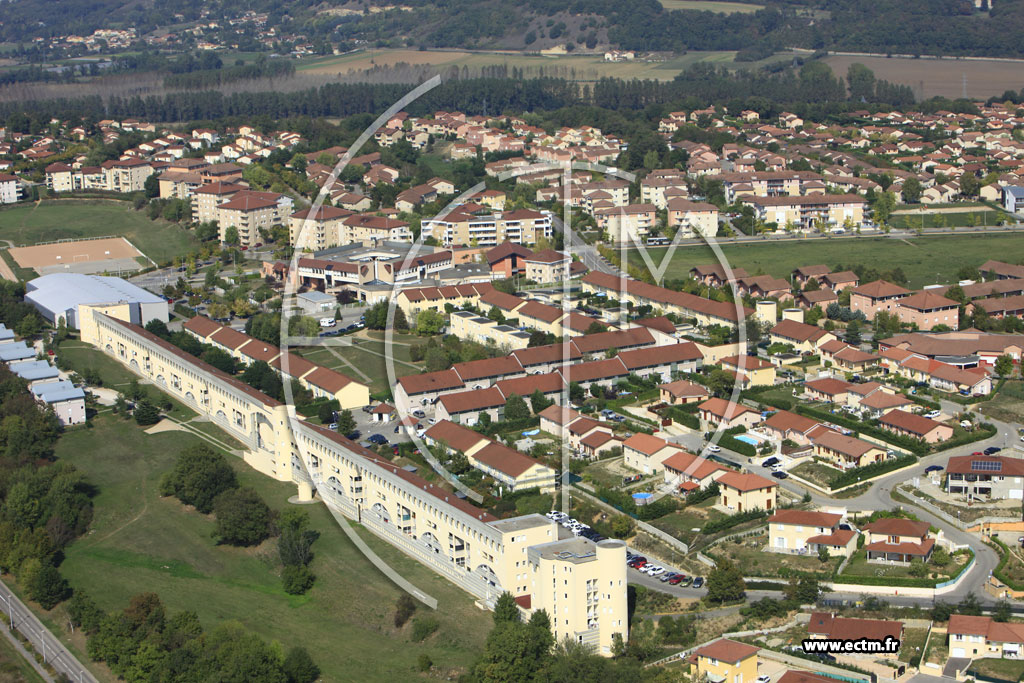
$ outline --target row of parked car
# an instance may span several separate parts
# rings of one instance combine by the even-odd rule
[[[658,578],[662,582],[671,585],[692,586],[700,589],[704,584],[704,577],[690,577],[681,573],[667,571],[662,567],[650,562],[643,556],[627,551],[627,566],[649,576]]]
[[[605,537],[596,532],[588,525],[572,518],[564,512],[558,511],[546,512],[546,516],[572,532],[576,536],[587,538],[595,543],[606,539]]]

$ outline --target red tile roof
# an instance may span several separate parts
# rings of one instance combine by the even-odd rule
[[[693,654],[699,657],[710,658],[729,663],[735,663],[746,659],[757,654],[760,648],[735,641],[727,639],[722,639],[697,649]]]
[[[730,471],[717,479],[719,484],[744,492],[768,488],[774,488],[778,486],[776,482],[752,473],[742,473]]]

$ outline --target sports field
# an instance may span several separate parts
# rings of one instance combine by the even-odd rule
[[[150,264],[143,253],[133,246],[125,237],[61,242],[32,246],[10,248],[10,254],[20,267],[33,269],[40,274],[59,272],[96,273],[107,271],[133,271]]]
[[[491,624],[491,615],[474,606],[472,597],[376,538],[359,532],[384,561],[440,602],[438,609],[430,614],[440,622],[439,631],[419,644],[411,641],[409,623],[401,630],[393,626],[394,605],[401,592],[353,546],[322,504],[304,506],[320,536],[313,546],[316,583],[308,596],[288,596],[281,587],[275,538],[253,549],[217,546],[211,536],[214,520],[157,493],[159,478],[172,467],[178,450],[199,442],[197,436],[179,431],[146,434],[136,425],[107,413],[96,418],[94,428],[71,431],[60,437],[56,456],[77,466],[98,489],[91,531],[68,548],[61,570],[75,588],[84,590],[106,610],[122,609],[132,594],[149,591],[158,593],[170,612],[193,609],[206,627],[232,619],[285,647],[304,645],[324,671],[322,681],[398,681],[415,679],[418,654],[428,653],[442,678],[464,672],[482,646]],[[230,457],[241,485],[253,487],[274,510],[284,510],[296,487],[277,482],[250,469],[238,458]],[[49,617],[60,633],[66,624],[60,605]],[[417,616],[430,611],[420,605]]]
[[[298,73],[317,74],[350,74],[385,66],[395,66],[400,64],[433,66],[441,70],[451,67],[467,67],[470,71],[499,64],[524,70],[524,76],[537,76],[542,68],[547,75],[555,75],[580,81],[589,81],[604,77],[670,80],[680,71],[695,63],[702,62],[733,67],[755,69],[774,61],[788,61],[792,55],[781,54],[762,61],[737,63],[733,61],[735,51],[695,51],[661,62],[649,62],[638,60],[619,62],[605,62],[602,55],[560,55],[544,56],[536,54],[398,49],[370,49],[351,54],[309,60],[297,66]],[[733,5],[726,2],[709,3],[700,2],[696,4]]]
[[[725,14],[736,13],[750,13],[765,8],[762,5],[738,2],[730,2],[714,0],[659,0],[662,7],[668,10],[689,10],[708,11]]]
[[[108,236],[125,237],[141,252],[158,263],[168,262],[191,251],[198,243],[193,234],[176,224],[161,220],[151,221],[144,213],[134,211],[129,203],[115,200],[69,200],[63,199],[21,204],[0,210],[0,239],[12,242],[14,246],[26,246],[46,242]]]
[[[1014,263],[1024,260],[1024,239],[1018,234],[967,234],[917,237],[912,239],[898,239],[875,237],[811,240],[795,242],[733,245],[720,243],[722,250],[732,267],[742,267],[750,274],[768,274],[787,279],[794,268],[816,264],[854,266],[861,264],[882,271],[900,267],[909,279],[911,287],[916,288],[935,283],[948,283],[956,280],[957,270],[963,266],[979,266],[991,257]],[[666,273],[666,279],[687,277],[691,266],[718,263],[714,253],[706,246],[677,248]],[[659,264],[667,250],[661,248],[647,250],[654,262]],[[634,251],[630,255],[630,263],[643,266],[641,255]]]
[[[1021,74],[1024,69],[1024,61],[1016,60],[944,58],[938,59],[903,57],[881,57],[846,55],[827,56],[823,61],[830,66],[837,75],[845,77],[851,63],[861,63],[871,69],[877,78],[911,86],[915,96],[921,99],[937,96],[944,96],[954,98],[963,96],[965,88],[968,97],[983,99],[1003,93],[1006,89],[1019,90],[1022,83]]]

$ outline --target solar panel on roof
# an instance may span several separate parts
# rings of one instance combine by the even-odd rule
[[[998,461],[971,461],[971,469],[977,471],[982,471],[997,472],[1002,470],[1002,462]]]

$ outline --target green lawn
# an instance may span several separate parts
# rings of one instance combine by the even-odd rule
[[[913,289],[937,282],[955,282],[958,268],[966,265],[976,267],[995,255],[1001,260],[1015,262],[1024,259],[1024,239],[1015,234],[985,235],[984,234],[930,236],[903,240],[875,237],[731,245],[727,243],[719,244],[732,267],[743,267],[751,274],[764,273],[787,279],[795,267],[819,264],[853,266],[861,264],[885,271],[901,266]],[[676,250],[665,275],[666,279],[686,278],[692,266],[718,262],[710,248],[705,246],[692,246]],[[648,249],[654,263],[660,263],[666,249]],[[630,254],[631,263],[643,266],[643,258],[636,252]]]
[[[866,552],[862,549],[856,552],[842,573],[842,577],[860,576],[902,578],[912,578],[908,566],[893,565],[867,562],[866,557]],[[961,570],[961,566],[952,561],[941,570],[932,565],[928,566],[929,571],[939,576],[933,580],[940,582],[949,580],[951,571],[954,575]]]
[[[152,221],[142,212],[133,211],[129,202],[111,200],[55,200],[32,204],[20,204],[0,211],[0,239],[13,241],[17,247],[55,240],[105,236],[123,236],[128,238],[138,249],[158,263],[169,261],[194,249],[198,243],[193,234],[175,224],[161,220]]]
[[[380,340],[354,339],[354,346],[320,347],[306,348],[299,350],[302,356],[312,361],[338,371],[360,381],[368,381],[372,393],[392,390],[392,382],[388,380],[385,344]],[[395,378],[420,372],[421,364],[411,364],[408,346],[393,344],[391,353],[393,360],[392,365]]]
[[[995,225],[997,220],[1001,219],[1005,221],[1007,217],[1007,213],[983,206],[971,211],[948,213],[899,214],[891,217],[890,222],[894,228],[937,228],[989,226]]]
[[[289,596],[281,590],[275,541],[271,540],[254,549],[218,547],[212,541],[213,520],[157,494],[158,481],[182,448],[198,442],[198,438],[179,431],[148,436],[132,423],[105,416],[95,419],[95,428],[66,433],[58,443],[56,456],[79,467],[98,488],[95,518],[88,535],[71,545],[61,569],[72,585],[87,592],[106,609],[123,608],[132,594],[155,590],[171,611],[195,610],[206,627],[225,620],[237,620],[266,638],[279,641],[283,647],[305,645],[323,670],[323,680],[395,681],[412,678],[417,655],[426,651],[442,670],[462,670],[472,662],[489,630],[490,615],[476,608],[470,596],[369,534],[361,532],[382,559],[439,601],[440,631],[423,643],[411,643],[408,626],[397,632],[392,623],[393,607],[400,592],[351,544],[322,505],[305,506],[320,537],[314,546],[316,583],[309,596]],[[272,480],[248,468],[240,459],[230,458],[242,485],[254,487],[275,510],[285,509],[295,486]],[[63,623],[58,614],[52,614],[52,623]]]
[[[1024,676],[1024,660],[982,658],[974,660],[969,668],[968,672],[1006,681],[1020,681]]]
[[[1024,417],[1024,382],[1016,380],[1006,382],[994,398],[979,405],[979,411],[988,416],[1000,420],[1011,422],[1020,422]]]

